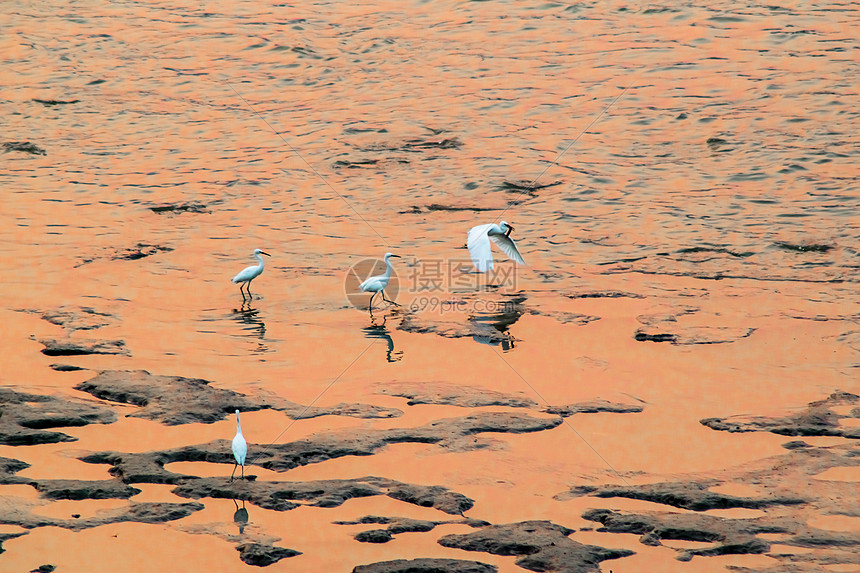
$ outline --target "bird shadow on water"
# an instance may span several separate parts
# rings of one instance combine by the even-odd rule
[[[380,323],[377,322],[372,313],[370,314],[371,322],[369,326],[362,328],[366,338],[385,340],[387,344],[386,357],[387,362],[391,363],[396,362],[401,360],[403,356],[403,351],[395,350],[394,340],[391,336],[389,331],[385,325],[388,315],[383,315]]]
[[[245,528],[249,522],[249,514],[245,506],[245,501],[243,498],[241,508],[235,498],[233,500],[236,510],[233,516],[233,521],[238,527],[240,535],[244,533]]]

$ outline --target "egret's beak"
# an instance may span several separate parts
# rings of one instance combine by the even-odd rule
[[[401,256],[394,254],[392,254],[391,257],[394,258],[394,257],[398,258],[402,258]]]
[[[271,256],[271,255],[265,252],[262,252],[261,250],[261,254],[269,256]]]
[[[508,228],[506,233],[505,234],[506,237],[510,237],[511,232],[515,229],[510,225],[508,224],[507,226]]]

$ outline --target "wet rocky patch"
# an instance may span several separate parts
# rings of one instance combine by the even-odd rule
[[[114,324],[118,320],[116,316],[109,313],[100,312],[90,307],[78,307],[62,306],[57,308],[48,310],[24,309],[19,309],[20,312],[37,315],[44,320],[54,325],[63,327],[70,334],[78,330],[93,330]]]
[[[676,549],[676,558],[685,562],[697,557],[733,554],[765,554],[785,564],[797,564],[800,571],[822,570],[824,566],[854,564],[856,560],[847,549],[860,547],[860,535],[855,531],[830,531],[808,525],[815,517],[838,516],[860,517],[860,490],[855,482],[826,478],[822,474],[834,468],[860,467],[860,444],[853,442],[818,448],[801,440],[784,443],[786,453],[711,474],[649,484],[625,485],[576,485],[554,498],[561,501],[583,496],[642,500],[688,512],[666,511],[633,512],[610,509],[590,509],[582,517],[602,524],[600,531],[638,534],[643,545],[662,545],[665,540],[682,540],[709,543],[706,547]],[[859,437],[852,426],[840,426],[840,419],[860,417],[857,395],[836,391],[825,399],[810,403],[807,408],[784,417],[740,416],[702,420],[703,424],[714,429],[732,432],[764,431],[791,436],[837,436],[852,439]],[[749,518],[734,518],[713,514],[709,510],[741,509],[760,510],[762,516]],[[737,486],[745,495],[728,494]]]
[[[409,560],[401,559],[381,562],[365,565],[360,565],[354,568],[352,573],[495,573],[499,570],[495,566],[475,561],[452,559],[430,558],[419,558]]]
[[[53,107],[63,105],[69,105],[81,102],[77,99],[71,100],[65,100],[45,99],[33,98],[32,101],[39,103],[47,107]]]
[[[643,411],[642,405],[612,402],[602,399],[597,399],[565,405],[552,405],[542,406],[522,393],[510,394],[484,388],[443,383],[422,383],[399,382],[379,385],[377,393],[385,395],[401,397],[407,399],[410,406],[425,404],[446,405],[470,408],[493,406],[502,406],[514,408],[524,408],[538,410],[544,413],[567,417],[580,413],[637,413]]]
[[[834,392],[825,399],[812,402],[802,411],[782,417],[770,417],[741,415],[722,418],[709,418],[700,420],[700,423],[712,429],[730,432],[745,432],[764,431],[787,436],[837,436],[855,439],[860,439],[860,427],[840,425],[840,420],[860,419],[860,396],[846,392]],[[839,414],[834,411],[835,406],[856,406],[847,414]]]
[[[76,441],[77,439],[64,433],[47,430],[54,428],[79,427],[93,423],[108,424],[113,423],[118,418],[112,410],[91,404],[65,399],[60,397],[22,393],[5,388],[0,388],[0,443],[15,446]]]
[[[499,555],[516,556],[516,564],[525,569],[538,572],[576,573],[600,572],[600,561],[625,557],[635,554],[631,551],[622,549],[609,549],[597,546],[583,544],[568,538],[575,530],[547,521],[527,521],[517,523],[489,526],[472,533],[445,535],[437,541],[445,547],[484,552]]]
[[[519,193],[535,194],[536,191],[555,186],[560,185],[564,182],[561,180],[556,180],[546,183],[538,183],[537,181],[519,180],[504,180],[500,187],[502,190]]]
[[[292,549],[279,547],[273,545],[250,542],[239,544],[236,548],[240,555],[240,559],[246,564],[259,567],[265,567],[273,564],[285,558],[301,555],[300,552]]]
[[[155,375],[143,370],[131,371],[101,371],[97,376],[79,384],[74,388],[104,400],[138,406],[140,410],[128,415],[162,422],[167,425],[177,425],[191,423],[213,423],[224,419],[238,409],[243,412],[271,409],[281,411],[295,419],[305,419],[326,415],[338,415],[363,418],[390,418],[402,415],[402,410],[358,403],[343,403],[328,407],[304,406],[276,396],[251,396],[225,389],[214,387],[210,381],[179,376]]]
[[[44,346],[41,352],[48,356],[67,356],[90,355],[100,354],[101,355],[131,355],[123,340],[99,340],[71,338],[61,339],[43,338],[35,340]]]
[[[28,141],[20,142],[16,141],[14,142],[5,142],[2,144],[4,151],[8,153],[14,151],[37,155],[47,156],[46,150]]]
[[[262,508],[278,511],[288,511],[303,506],[329,508],[338,507],[350,499],[384,495],[414,505],[431,508],[453,515],[461,515],[473,506],[473,500],[441,486],[430,486],[410,484],[375,476],[351,479],[316,480],[296,482],[284,481],[258,481],[254,479],[238,479],[230,481],[229,477],[199,478],[177,476],[178,487],[173,490],[174,494],[184,498],[196,499],[209,498],[242,500]]]
[[[775,243],[778,248],[789,251],[801,253],[825,253],[833,249],[833,245],[813,243],[792,243],[784,241],[779,241]]]
[[[491,525],[485,521],[466,518],[459,520],[433,521],[399,517],[373,516],[364,516],[358,520],[352,521],[337,521],[333,524],[342,525],[388,525],[383,529],[371,529],[357,533],[354,537],[358,542],[373,543],[385,543],[393,539],[395,535],[410,532],[428,532],[440,525],[454,524],[459,525],[465,525],[476,528]]]
[[[572,299],[589,298],[629,298],[640,299],[645,298],[643,295],[624,291],[612,290],[587,290],[583,291],[573,291],[563,294],[568,298]]]
[[[354,432],[339,432],[313,435],[305,439],[287,443],[263,445],[249,443],[246,464],[280,472],[345,456],[368,456],[389,445],[400,443],[419,443],[432,444],[454,451],[467,451],[483,445],[475,442],[477,433],[527,433],[552,429],[563,423],[560,417],[538,418],[522,413],[482,412],[469,416],[443,419],[412,428],[368,429],[359,434]],[[126,483],[155,483],[178,484],[193,476],[182,475],[164,469],[166,464],[177,462],[206,462],[233,465],[234,461],[229,441],[225,439],[206,443],[165,450],[140,453],[104,452],[92,453],[79,458],[84,462],[111,465],[110,473]]]
[[[675,327],[676,332],[662,332],[638,328],[634,334],[634,339],[641,342],[669,342],[675,345],[697,345],[733,343],[750,336],[755,332],[756,328],[704,326]]]
[[[201,213],[206,213],[210,212],[205,204],[197,203],[172,203],[168,204],[162,204],[149,207],[152,212],[159,214]]]

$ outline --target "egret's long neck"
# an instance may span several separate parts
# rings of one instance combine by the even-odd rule
[[[242,435],[242,432],[239,417],[237,414],[237,420],[236,418],[237,424],[237,433],[238,435]]]
[[[391,263],[390,264],[390,260],[386,259],[386,267],[385,278],[390,278],[391,275],[393,271],[393,267]]]
[[[257,253],[254,255],[257,260],[258,260],[259,264],[259,268],[262,269],[264,268],[264,260],[261,254]]]

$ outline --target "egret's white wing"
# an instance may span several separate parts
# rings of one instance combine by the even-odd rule
[[[521,265],[525,265],[526,264],[519,251],[514,241],[509,236],[493,234],[488,236],[509,258]]]
[[[493,269],[493,260],[490,240],[487,234],[488,230],[495,225],[491,223],[473,227],[468,234],[467,245],[473,262],[478,271],[483,272]]]
[[[247,281],[252,279],[259,275],[263,271],[257,272],[260,266],[256,265],[252,265],[245,268],[232,279],[232,283],[237,283]]]
[[[247,444],[245,440],[241,434],[237,434],[234,438],[232,442],[232,449],[236,462],[240,465],[244,465],[247,453]]]

